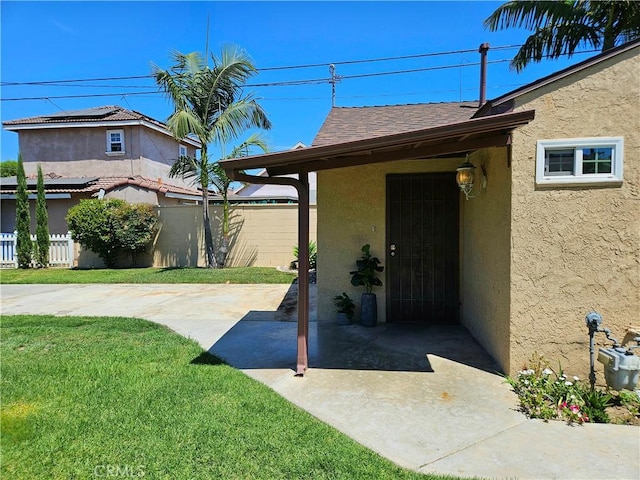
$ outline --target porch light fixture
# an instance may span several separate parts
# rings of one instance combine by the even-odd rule
[[[475,198],[480,192],[472,194],[475,178],[475,171],[476,167],[468,161],[468,155],[466,161],[456,169],[456,182],[467,200],[471,198]],[[487,175],[484,166],[481,166],[481,185],[482,189],[486,189],[487,181]]]

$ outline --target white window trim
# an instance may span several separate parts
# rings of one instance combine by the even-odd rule
[[[536,158],[536,184],[557,186],[566,185],[586,185],[619,184],[623,183],[623,172],[624,144],[623,137],[586,137],[588,138],[556,139],[538,140]],[[581,150],[576,155],[575,171],[573,175],[545,175],[545,150],[550,148],[556,149],[569,148],[575,148]],[[594,148],[596,147],[605,147],[612,148],[612,172],[608,174],[582,174],[582,167],[581,148]]]
[[[182,153],[184,150],[184,156],[186,156],[188,155],[188,151],[186,146],[184,145],[179,145],[179,149],[178,153],[179,157],[183,156],[183,153]]]
[[[125,138],[123,129],[113,129],[111,130],[107,130],[106,135],[106,151],[105,153],[109,156],[120,156],[125,155]],[[110,135],[113,133],[119,133],[120,135],[122,146],[122,151],[111,151],[111,140]]]

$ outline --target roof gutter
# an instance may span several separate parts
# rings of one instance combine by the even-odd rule
[[[303,376],[308,366],[309,305],[309,191],[308,172],[299,172],[299,179],[288,177],[269,177],[249,175],[240,170],[226,170],[232,180],[257,184],[289,185],[297,189],[298,197],[298,319],[297,346],[297,357],[296,376]]]

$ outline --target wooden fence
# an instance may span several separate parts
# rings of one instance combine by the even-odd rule
[[[72,267],[74,260],[74,243],[71,237],[71,233],[61,234],[50,235],[49,262],[49,266],[66,267]],[[17,232],[11,233],[0,233],[0,268],[18,268],[16,252],[16,246]],[[36,242],[36,236],[31,234],[31,241]]]

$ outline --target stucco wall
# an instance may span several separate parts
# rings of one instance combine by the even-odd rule
[[[509,370],[510,317],[509,312],[510,284],[509,280],[510,254],[510,189],[511,174],[507,161],[507,148],[496,148],[482,150],[470,155],[469,159],[476,167],[476,185],[474,189],[475,198],[466,200],[461,196],[460,215],[460,275],[461,321],[485,349],[498,363],[505,372]],[[487,173],[487,189],[481,189],[480,170],[483,165]]]
[[[79,199],[75,197],[71,199],[51,199],[47,200],[48,223],[50,234],[66,234],[68,231],[68,226],[66,222],[66,216],[69,208],[78,203]],[[10,199],[0,201],[1,212],[0,215],[1,223],[1,227],[0,231],[4,233],[12,233],[15,229],[15,200]],[[35,234],[36,228],[35,206],[36,200],[30,200],[31,217],[31,232]],[[91,198],[87,194],[85,198]]]
[[[521,368],[535,350],[552,361],[555,368],[561,362],[566,371],[585,377],[589,366],[587,330],[584,323],[585,314],[594,308],[603,315],[605,325],[620,339],[625,326],[639,323],[640,301],[640,117],[640,58],[638,48],[521,98],[515,110],[536,109],[536,117],[531,123],[516,130],[513,135],[511,261],[511,373]],[[555,188],[535,188],[536,139],[624,136],[624,180],[622,186]]]
[[[53,173],[66,177],[94,176],[98,177],[139,175],[154,180],[161,178],[167,183],[183,186],[192,186],[179,179],[169,178],[168,173],[170,167],[178,157],[178,142],[171,137],[151,129],[139,126],[124,126],[125,152],[123,156],[106,154],[106,131],[112,129],[106,127],[21,130],[19,134],[19,144],[27,175],[37,175],[37,163],[41,164],[44,173]],[[195,155],[195,148],[187,146],[188,155]]]
[[[371,246],[371,253],[381,259],[382,265],[386,265],[385,227],[386,209],[386,175],[392,173],[419,173],[453,171],[462,162],[461,158],[444,160],[430,159],[386,163],[322,171],[318,172],[318,270],[317,274],[318,302],[318,321],[333,321],[335,317],[334,296],[345,291],[352,297],[358,307],[363,289],[351,286],[349,271],[355,270],[355,262],[361,255],[361,247],[368,242]],[[378,320],[384,323],[386,308],[386,276],[382,275],[383,286],[373,289],[377,296]]]
[[[288,266],[294,258],[292,251],[297,242],[298,220],[297,205],[275,205],[249,205],[233,206],[231,212],[230,242],[232,246],[227,259],[227,266]],[[157,209],[159,217],[159,234],[155,243],[154,266],[206,266],[203,243],[202,211],[201,206],[164,206]],[[215,239],[221,238],[220,223],[222,206],[210,206],[210,215]],[[316,240],[316,207],[310,206],[310,239]]]

